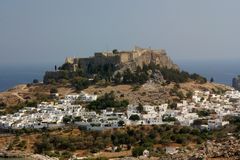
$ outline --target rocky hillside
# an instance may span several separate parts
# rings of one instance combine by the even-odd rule
[[[163,103],[178,97],[176,96],[172,96],[170,91],[176,87],[176,83],[171,83],[167,85],[161,85],[163,84],[155,83],[150,81],[142,85],[121,84],[117,85],[111,85],[99,84],[91,85],[82,91],[93,94],[103,95],[112,91],[114,91],[117,98],[120,99],[127,99],[131,103],[137,103],[156,104]],[[75,90],[76,89],[68,85],[58,85],[60,84],[53,85],[49,84],[49,85],[40,84],[30,85],[23,84],[15,87],[4,92],[0,92],[0,101],[1,109],[4,110],[9,107],[13,107],[24,102],[29,101],[41,100],[48,99],[50,95],[51,88],[58,87],[58,93],[62,96],[68,94],[72,94],[80,92]],[[181,91],[185,96],[189,91],[198,90],[210,90],[208,91],[216,90],[214,91],[221,90],[225,90],[229,89],[229,87],[221,84],[211,83],[200,84],[193,81],[192,82],[182,83],[178,84],[180,85],[178,91],[179,92]]]
[[[214,83],[210,83],[200,84],[193,81],[191,82],[183,83],[179,84],[179,88],[176,88],[176,83],[172,83],[167,85],[162,85],[158,83],[153,83],[149,82],[142,85],[113,85],[105,86],[93,85],[83,90],[85,91],[85,92],[93,94],[104,95],[105,93],[109,93],[113,91],[118,99],[125,99],[129,100],[130,103],[134,103],[136,104],[140,103],[145,104],[160,104],[169,102],[170,101],[179,100],[183,97],[179,97],[179,95],[173,95],[172,91],[176,89],[176,92],[182,92],[184,97],[187,97],[187,93],[196,90],[202,90],[217,91],[221,90],[222,91],[227,90],[230,88],[226,86],[221,84]]]
[[[0,92],[0,105],[1,109],[5,110],[5,107],[9,107],[11,106],[13,107],[19,104],[23,103],[27,101],[31,101],[40,100],[40,101],[46,99],[50,96],[50,92],[51,88],[53,88],[57,87],[59,92],[60,96],[63,96],[70,93],[74,92],[74,89],[69,86],[57,85],[59,86],[52,85],[34,84],[30,85],[24,84],[20,84],[22,85],[18,85],[6,91],[2,92]]]

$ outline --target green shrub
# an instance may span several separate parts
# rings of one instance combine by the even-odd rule
[[[132,115],[129,117],[129,120],[136,121],[140,120],[140,117],[136,114]]]
[[[205,117],[210,115],[210,111],[208,110],[199,110],[201,111],[197,111],[198,116],[201,117]]]
[[[100,97],[95,101],[91,102],[88,106],[88,109],[93,110],[100,110],[110,108],[120,109],[118,110],[126,109],[126,107],[127,107],[129,103],[128,100],[116,100],[115,97],[114,93],[112,92],[108,93],[107,92],[104,96]]]
[[[134,147],[132,150],[132,156],[137,157],[143,155],[143,150],[144,152],[145,148],[141,146],[136,146],[138,147]]]

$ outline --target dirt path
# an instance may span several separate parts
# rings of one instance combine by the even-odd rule
[[[15,92],[11,94],[15,96],[18,98],[22,101],[24,101],[26,100],[17,93],[19,92]]]

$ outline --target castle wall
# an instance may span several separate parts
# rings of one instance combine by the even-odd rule
[[[130,53],[128,52],[122,52],[118,55],[120,55],[120,63],[126,63],[130,61],[131,60]]]
[[[120,63],[120,56],[106,56],[100,53],[95,53],[95,56],[94,57],[86,58],[81,58],[79,59],[81,66],[82,69],[85,70],[86,70],[90,63],[93,67],[96,67],[100,65],[111,64],[115,65]]]
[[[138,50],[135,50],[137,51],[133,51],[131,55],[131,58],[134,60],[141,56],[144,52],[145,51],[140,50],[142,51]]]
[[[146,49],[136,48],[135,50],[131,51],[126,51],[113,54],[114,53],[108,52],[103,52],[95,53],[95,57],[83,58],[71,58],[73,57],[66,58],[66,63],[71,63],[74,67],[74,71],[68,72],[63,71],[51,72],[46,72],[44,78],[44,83],[48,83],[52,80],[57,80],[66,78],[70,77],[74,77],[75,72],[74,72],[78,66],[78,64],[80,64],[80,68],[84,70],[82,71],[87,71],[89,64],[90,64],[94,67],[96,67],[100,65],[111,64],[115,65],[119,70],[123,71],[128,68],[132,70],[136,69],[138,65],[142,68],[143,64],[149,64],[152,62],[157,65],[159,65],[162,67],[172,68],[175,69],[179,69],[177,65],[174,64],[170,58],[169,58],[164,50],[156,50]]]
[[[94,57],[89,57],[91,58],[79,58],[79,62],[81,66],[80,67],[81,69],[86,70],[89,63],[90,64],[91,62],[91,65],[94,61]]]
[[[174,64],[168,56],[167,56],[165,51],[163,50],[140,49],[139,49],[136,49],[132,51],[125,51],[113,54],[114,53],[106,52],[97,52],[94,57],[86,58],[79,58],[78,60],[80,61],[81,67],[83,70],[87,69],[88,65],[91,64],[91,65],[96,67],[96,66],[108,64],[112,64],[116,66],[123,67],[124,65],[131,66],[138,66],[142,67],[144,63],[145,64],[149,64],[152,62],[163,67],[178,69],[178,66]]]
[[[150,64],[151,60],[152,60],[151,55],[152,54],[143,53],[142,52],[141,56],[135,58],[135,61],[137,65],[138,66],[142,67],[144,63],[145,64],[147,65]],[[135,53],[138,54],[140,53]]]
[[[96,66],[100,65],[109,64],[114,64],[114,65],[119,63],[120,61],[120,60],[119,56],[114,56],[106,57],[108,56],[104,56],[102,57],[95,57],[93,64]]]

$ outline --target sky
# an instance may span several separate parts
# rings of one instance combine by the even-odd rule
[[[156,48],[157,49],[161,48],[165,49],[170,57],[176,62],[185,61],[228,61],[230,62],[240,58],[240,23],[239,19],[240,15],[240,0],[234,0],[229,1],[225,0],[120,0],[37,0],[0,0],[0,65],[7,65],[42,64],[62,63],[67,56],[87,57],[93,55],[94,52],[114,49],[123,50],[130,50],[135,46]]]

